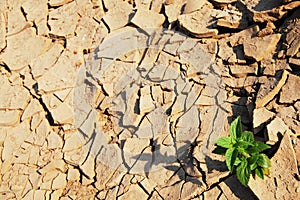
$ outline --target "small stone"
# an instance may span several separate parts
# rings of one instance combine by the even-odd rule
[[[187,0],[186,4],[184,8],[184,12],[182,13],[187,14],[188,14],[198,10],[202,8],[207,2],[206,0],[196,0],[198,1],[191,0]]]
[[[66,152],[71,151],[77,149],[78,149],[83,146],[85,142],[84,138],[82,134],[76,131],[77,132],[68,133],[70,134],[65,135],[64,140],[65,141],[64,143],[63,152]]]
[[[267,125],[267,131],[268,129],[267,135],[268,133],[268,142],[266,143],[273,145],[279,140],[279,135],[277,134],[283,135],[289,130],[288,126],[284,123],[282,119],[278,117],[275,118],[275,119],[271,121],[271,123]]]
[[[35,79],[40,77],[41,76],[50,68],[57,62],[58,58],[61,54],[64,48],[61,44],[55,43],[54,43],[49,50],[38,56],[33,59],[32,60],[29,65],[31,66],[31,72],[33,76]],[[47,60],[47,62],[46,63],[43,61]]]
[[[263,74],[266,75],[275,76],[276,72],[276,68],[275,64],[273,60],[267,59],[268,60],[263,59],[261,62],[261,69],[263,70]]]
[[[129,23],[129,18],[133,11],[132,10],[132,6],[130,5],[126,2],[120,1],[122,2],[118,2],[113,8],[109,10],[103,18],[103,19],[108,26],[111,31],[114,30],[118,29],[124,26]]]
[[[1,94],[0,103],[0,107],[3,111],[3,109],[16,110],[24,110],[31,98],[31,97],[27,89],[22,86],[18,84],[14,85],[10,83],[10,81],[14,83],[18,82],[20,79],[19,75],[16,76],[18,76],[17,78],[12,80],[8,80],[5,76],[1,76],[0,79],[0,90]]]
[[[261,126],[275,116],[275,113],[272,112],[267,110],[267,109],[263,107],[261,108],[255,109],[253,113],[253,126],[255,130],[256,133],[260,131],[262,127]]]
[[[46,141],[47,139],[48,149],[55,149],[62,148],[63,146],[63,142],[60,136],[57,134],[53,132],[52,132],[47,136]]]
[[[220,12],[217,10],[212,9],[205,7],[203,9],[187,14],[180,15],[178,18],[179,24],[182,28],[186,30],[195,36],[200,38],[205,37],[210,37],[218,35],[218,31],[215,27],[215,25],[216,21],[215,21],[213,16],[215,16]]]
[[[7,35],[5,36],[13,36],[25,30],[33,25],[32,22],[27,22],[20,8],[21,7],[20,3],[22,2],[18,2],[17,5],[15,3],[14,5],[10,7],[10,12],[7,12],[7,25],[6,23],[7,31]],[[6,12],[8,5],[2,10]],[[7,38],[8,40],[8,37]]]
[[[56,60],[54,66],[45,72],[43,76],[38,79],[38,92],[41,94],[62,90],[75,87],[77,76],[78,76],[74,61],[76,58],[72,52],[68,51],[64,51],[57,61]],[[69,67],[72,66],[74,67]]]
[[[14,71],[16,70],[20,70],[27,66],[33,59],[44,53],[50,48],[51,44],[51,39],[48,39],[44,37],[36,36],[35,32],[37,31],[33,28],[28,28],[18,34],[14,35],[11,36],[7,38],[7,46],[6,50],[0,57],[8,66],[10,70]],[[13,57],[16,59],[11,59]],[[36,44],[37,45],[32,45],[32,44]]]
[[[286,36],[286,40],[288,45],[288,49],[287,50],[286,55],[292,57],[297,54],[298,51],[299,53],[300,43],[300,39],[299,35],[300,31],[299,26],[300,28],[300,23],[298,22],[297,21],[293,27],[292,25],[292,29],[288,31],[287,35]]]
[[[182,115],[179,119],[177,124],[176,125],[176,141],[178,142],[182,142],[190,140],[194,140],[197,135],[199,134],[200,130],[199,131],[200,121],[200,114],[198,110],[194,105],[192,108]]]
[[[104,8],[103,7],[102,0],[81,0],[83,1],[78,1],[76,2],[78,7],[78,14],[82,17],[86,16],[92,20],[94,20],[98,22],[100,22],[102,18],[105,14]],[[103,25],[102,22],[101,24]]]
[[[159,14],[153,11],[149,10],[144,10],[140,9],[139,11],[138,9],[131,22],[134,24],[139,27],[143,29],[147,32],[147,28],[156,28],[161,27],[165,20],[165,17],[161,14]],[[144,20],[146,19],[152,19],[150,20]]]
[[[18,121],[19,123],[20,117],[20,111],[16,110],[10,110],[4,111],[6,110],[0,110],[0,126],[11,126],[17,123]]]
[[[178,0],[180,1],[173,2],[164,6],[165,8],[165,13],[167,17],[168,22],[171,24],[175,22],[176,22],[176,21],[178,17],[181,13],[182,8],[185,2],[185,0]]]
[[[59,200],[62,195],[63,191],[63,189],[57,189],[59,190],[54,190],[50,195],[50,199],[53,200]]]
[[[298,89],[298,87],[300,84],[300,77],[296,75],[290,74],[289,75],[285,84],[282,88],[282,90],[280,94],[279,102],[282,103],[292,103],[300,99],[300,93]]]
[[[76,169],[69,168],[68,171],[67,176],[67,180],[70,181],[79,181],[80,179],[80,172]]]
[[[162,105],[163,103],[163,92],[160,86],[152,86],[151,89],[151,93],[155,104],[158,106],[158,105]]]
[[[218,41],[219,50],[218,52],[218,56],[224,60],[225,61],[230,62],[230,64],[235,64],[237,62],[236,55],[232,47],[228,45],[227,39],[222,39]]]
[[[32,99],[25,109],[21,117],[21,120],[24,121],[26,119],[31,117],[35,114],[42,111],[43,109],[42,105],[40,104],[38,100],[34,99]]]
[[[48,29],[47,25],[48,5],[47,6],[48,1],[46,0],[37,0],[39,1],[33,0],[29,0],[22,3],[22,9],[23,7],[25,14],[26,12],[26,20],[30,21],[35,22],[36,28],[37,26],[37,31],[38,35],[48,35],[49,30]]]
[[[276,27],[273,22],[269,21],[268,20],[266,27],[261,30],[257,35],[258,37],[262,37],[264,36],[273,34],[275,29],[276,29]]]
[[[49,109],[51,114],[53,118],[55,123],[60,124],[64,124],[71,123],[73,120],[73,112],[71,107],[66,103],[61,103],[59,106],[53,109]]]
[[[250,74],[257,74],[258,72],[258,66],[257,64],[255,65],[230,65],[230,70],[231,74],[237,77],[245,77]]]
[[[97,29],[99,26],[99,25],[94,19],[84,16],[80,18],[80,19],[75,30],[76,36],[77,37],[73,37],[67,42],[70,42],[70,40],[73,40],[76,46],[75,48],[82,47],[80,48],[86,49],[90,48],[92,45],[93,39]]]
[[[7,129],[7,135],[3,145],[4,147],[2,151],[2,160],[4,161],[10,159],[12,159],[13,154],[17,149],[21,147],[21,146],[28,137],[30,134],[29,126],[28,121],[25,121],[19,124],[14,127],[10,128]]]
[[[220,26],[235,29],[245,29],[248,25],[248,21],[242,13],[238,10],[234,9],[234,7],[228,7],[228,8],[223,10],[218,16],[215,17],[219,18],[217,20],[217,25]]]
[[[243,44],[244,41],[249,40],[255,36],[258,32],[259,30],[259,26],[255,25],[256,26],[252,26],[247,29],[244,30],[237,33],[233,34],[234,35],[228,38],[229,42],[232,47],[242,44]]]
[[[141,87],[140,93],[141,91],[140,102],[140,114],[142,115],[146,115],[144,114],[151,112],[154,108],[155,110],[155,106],[152,99],[151,95],[150,86],[146,86],[142,88]]]
[[[255,59],[256,61],[260,61],[264,58],[268,57],[269,56],[275,51],[277,44],[281,37],[281,35],[279,34],[272,34],[274,35],[269,35],[261,38],[257,37],[247,40],[245,40],[243,44],[244,48],[245,56],[251,58]]]
[[[72,2],[64,5],[60,7],[49,12],[49,18],[48,23],[51,29],[50,28],[50,33],[55,34],[53,35],[63,36],[67,37],[74,36],[76,27],[79,19],[79,14],[78,16],[77,9],[78,9],[75,1]]]
[[[300,124],[298,120],[297,119],[297,113],[293,106],[290,106],[286,107],[282,107],[277,110],[278,114],[277,115],[282,118],[282,119],[289,127],[290,128],[296,132],[294,133],[296,133],[300,132]]]
[[[275,67],[276,71],[285,70],[287,70],[292,71],[292,70],[287,60],[288,59],[276,59],[275,62]]]
[[[115,8],[120,2],[119,0],[103,0],[104,7],[108,10],[111,10]]]
[[[285,58],[285,51],[284,50],[280,50],[278,53],[277,57],[280,58]]]
[[[258,95],[256,102],[256,108],[259,108],[264,106],[268,103],[278,94],[282,87],[285,83],[287,79],[288,75],[288,72],[285,70],[284,70],[280,80],[279,80],[275,86],[273,86],[270,88],[268,89],[272,89],[265,94],[261,94],[261,89],[259,90]],[[260,95],[262,96],[259,96]]]

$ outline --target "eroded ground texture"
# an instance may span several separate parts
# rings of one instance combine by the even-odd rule
[[[96,0],[0,0],[0,199],[109,199],[171,199],[203,199],[207,200],[222,199],[297,199],[300,195],[300,88],[300,1],[286,0]],[[262,180],[256,177],[251,177],[248,188],[243,187],[237,180],[235,175],[229,174],[223,158],[212,153],[217,138],[227,135],[229,122],[241,115],[244,130],[254,131],[257,140],[266,142],[273,147],[266,153],[271,157],[272,166],[269,177]]]

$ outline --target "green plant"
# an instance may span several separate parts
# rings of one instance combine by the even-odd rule
[[[244,186],[248,186],[249,179],[252,172],[255,172],[256,175],[263,179],[264,179],[264,175],[269,175],[269,168],[271,167],[271,163],[267,155],[260,153],[263,151],[271,147],[270,146],[261,142],[255,141],[253,133],[249,131],[242,132],[241,120],[239,115],[231,124],[229,132],[231,136],[227,137],[222,137],[217,140],[216,143],[217,146],[213,152],[221,155],[225,155],[226,159],[226,164],[231,174],[236,167],[236,174],[238,179]]]

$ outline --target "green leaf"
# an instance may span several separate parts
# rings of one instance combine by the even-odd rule
[[[241,162],[241,161],[238,156],[235,161],[234,166],[238,166]]]
[[[252,132],[248,131],[244,131],[243,133],[242,131],[241,138],[243,141],[251,142],[254,142],[254,136]]]
[[[247,149],[250,144],[251,147],[252,143],[245,141],[238,141],[232,146],[237,147],[239,147],[245,149]]]
[[[241,119],[239,115],[231,124],[230,127],[230,136],[234,139],[236,140],[241,137],[242,130],[241,123]]]
[[[250,165],[250,169],[251,171],[257,168],[258,164],[257,166],[257,163],[254,163]]]
[[[252,155],[255,154],[259,153],[257,149],[254,147],[251,146],[249,147],[244,151],[247,153]]]
[[[246,158],[249,158],[250,157],[250,153],[249,155],[246,150],[243,148],[237,147],[237,149],[240,155],[241,155]]]
[[[257,167],[257,161],[259,158],[259,154],[254,154],[256,155],[253,155],[247,159],[250,166],[250,169],[253,170]]]
[[[256,147],[257,152],[261,152],[272,147],[268,146],[270,145],[265,144],[262,142],[255,142],[254,145],[255,149]]]
[[[243,160],[239,166],[238,166],[236,171],[238,180],[245,186],[246,186],[247,188],[248,184],[250,177],[250,166],[248,164],[247,160]]]
[[[259,158],[259,154],[256,154],[252,155],[252,156],[248,158],[248,162],[250,165],[256,163]]]
[[[217,146],[213,151],[213,153],[221,155],[224,155],[224,157],[227,149],[219,146]]]
[[[248,154],[252,154],[259,153],[267,149],[271,148],[270,146],[261,142],[254,142],[254,144],[253,142],[254,146],[249,146],[246,150],[246,151]]]
[[[256,176],[257,175],[262,179],[264,179],[264,174],[263,169],[259,167],[260,168],[256,168],[255,171]]]
[[[233,148],[231,148],[227,150],[225,155],[226,157],[226,164],[230,172],[234,171],[233,170],[233,167],[238,154],[238,153],[237,149]]]
[[[269,158],[264,154],[259,154],[259,159],[257,160],[257,164],[262,167],[264,168],[268,168],[271,167],[271,163]]]
[[[231,148],[232,146],[230,137],[223,137],[219,138],[216,142],[217,145],[225,148]]]

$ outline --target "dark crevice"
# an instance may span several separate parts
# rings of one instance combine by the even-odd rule
[[[137,183],[139,187],[141,187],[144,192],[148,195],[151,195],[149,193],[143,185],[139,182]]]
[[[34,20],[33,23],[32,27],[35,28],[36,32],[36,35],[40,35],[38,33],[38,28]]]
[[[164,26],[162,27],[168,29],[171,24],[170,24],[168,20],[168,16],[166,14],[165,8],[165,4],[163,4],[161,9],[160,13],[164,15],[165,19],[165,21],[164,21],[162,26]]]
[[[104,0],[101,0],[103,10],[105,11],[103,12],[107,12],[108,10],[105,5]]]
[[[49,33],[49,38],[52,39],[52,42],[58,42],[63,45],[64,48],[68,47],[67,46],[67,41],[66,37],[62,36],[54,35],[56,34]]]
[[[25,11],[23,7],[20,7],[20,9],[26,21],[28,21],[27,17],[27,13]]]
[[[101,21],[107,29],[108,31],[109,34],[111,31],[109,25],[105,22],[103,18],[102,17]]]
[[[35,89],[34,90],[36,93],[38,89],[38,84],[36,83],[31,87],[33,88],[29,88],[25,86],[23,87],[27,89],[30,95],[31,95],[33,99],[37,99],[43,108],[46,113],[46,115],[45,116],[51,127],[52,126],[57,126],[54,122],[54,120],[49,110],[43,100],[39,95],[35,94],[32,93],[31,89]],[[32,79],[33,77],[31,73]],[[21,76],[20,78],[22,78]]]
[[[2,63],[1,62],[0,67],[2,66],[7,72],[11,73],[11,71],[8,66],[9,65],[4,64],[6,63]]]
[[[42,106],[43,108],[46,113],[46,114],[45,116],[51,126],[56,126],[55,122],[54,124],[54,119],[51,114],[45,103],[43,102],[42,98],[39,98],[37,99]]]

